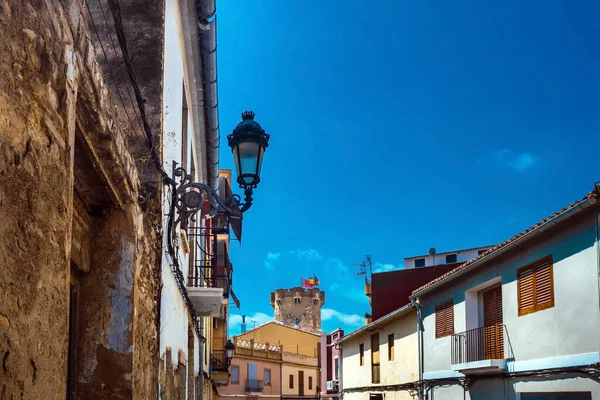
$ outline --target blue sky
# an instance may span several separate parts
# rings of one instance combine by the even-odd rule
[[[327,332],[340,325],[350,332],[361,324],[368,305],[355,264],[371,253],[379,269],[402,268],[402,257],[425,253],[432,245],[441,251],[492,244],[505,239],[582,196],[600,179],[600,112],[600,51],[599,2],[540,1],[464,2],[340,1],[303,1],[218,1],[218,53],[220,117],[222,130],[221,168],[232,168],[232,159],[225,137],[239,121],[241,112],[250,108],[271,137],[253,207],[245,215],[243,245],[232,244],[231,257],[234,267],[234,289],[242,303],[241,310],[232,310],[230,334],[239,334],[240,313],[261,324],[272,316],[269,293],[276,288],[298,285],[301,277],[316,273],[326,293],[323,327]]]

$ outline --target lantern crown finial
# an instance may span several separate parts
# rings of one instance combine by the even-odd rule
[[[252,111],[246,111],[242,113],[242,119],[245,120],[254,120],[255,113]]]

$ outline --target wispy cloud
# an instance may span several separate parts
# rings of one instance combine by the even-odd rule
[[[364,281],[361,279],[355,279],[343,283],[343,285],[336,281],[332,282],[328,289],[332,292],[336,292],[336,296],[340,296],[358,303],[368,304],[368,298],[365,294],[364,289]]]
[[[516,172],[523,172],[529,170],[539,162],[539,158],[534,154],[527,152],[518,153],[510,149],[504,149],[488,154],[480,159],[479,162],[488,165],[506,167]]]
[[[348,270],[349,269],[347,265],[339,259],[337,258],[329,258],[325,261],[324,266],[324,268],[328,270],[332,269],[337,271],[344,272]]]
[[[268,252],[266,259],[264,260],[264,264],[267,269],[271,269],[275,268],[274,261],[278,260],[281,256],[281,253],[276,253]]]
[[[351,325],[358,326],[363,323],[363,318],[357,314],[349,314],[343,313],[333,309],[328,308],[324,308],[321,313],[322,319],[326,321],[329,320],[336,319],[341,322],[347,325]]]
[[[395,270],[402,269],[402,266],[389,263],[374,262],[373,267],[373,272],[375,273],[392,271]]]
[[[296,256],[298,260],[300,260],[319,261],[323,259],[323,255],[318,252],[317,250],[313,249],[298,249],[290,251],[290,253]]]
[[[274,316],[259,312],[255,312],[257,313],[246,315],[246,321],[247,329],[253,329],[254,325],[258,326],[272,320]],[[236,314],[231,314],[229,317],[229,331],[231,335],[238,335],[241,331],[242,315]]]

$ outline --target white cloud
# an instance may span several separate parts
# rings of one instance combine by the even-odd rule
[[[347,325],[352,325],[357,326],[361,325],[364,321],[362,317],[357,314],[346,314],[333,309],[323,308],[321,313],[322,319],[325,321],[335,319]]]
[[[276,253],[268,252],[266,259],[264,260],[264,264],[267,269],[272,269],[275,267],[273,263],[273,262],[277,260],[281,257],[281,253]]]
[[[298,249],[290,251],[290,253],[294,254],[298,259],[299,260],[303,260],[318,261],[323,259],[323,257],[317,250],[313,249]]]
[[[255,325],[257,326],[273,320],[273,316],[264,313],[258,312],[251,315],[246,315],[246,322],[247,330],[253,329]],[[229,314],[229,331],[230,335],[236,335],[242,332],[241,331],[242,315],[236,314]]]
[[[373,265],[373,273],[386,272],[401,269],[401,267],[399,264],[398,266],[390,263],[385,263],[375,262]]]
[[[523,172],[530,169],[539,162],[539,158],[534,154],[527,152],[518,153],[510,149],[504,149],[488,154],[481,158],[478,162],[494,166],[500,166],[509,168],[516,172]]]

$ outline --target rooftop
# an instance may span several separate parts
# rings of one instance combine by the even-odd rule
[[[495,245],[490,245],[486,246],[476,247],[463,249],[450,251],[436,253],[435,255],[443,255],[457,253],[468,251],[486,249],[493,247]],[[429,254],[424,254],[426,255],[422,255],[407,257],[405,257],[404,260],[410,260],[410,259],[427,257],[432,256]]]
[[[443,281],[452,279],[455,274],[469,267],[475,267],[483,264],[494,257],[503,250],[509,247],[519,239],[523,238],[542,226],[560,216],[576,208],[582,208],[586,204],[595,204],[600,190],[600,185],[596,184],[595,189],[590,192],[582,199],[570,204],[558,211],[530,227],[508,239],[492,247],[478,256],[462,264],[413,291],[413,296],[424,292],[433,286]]]

